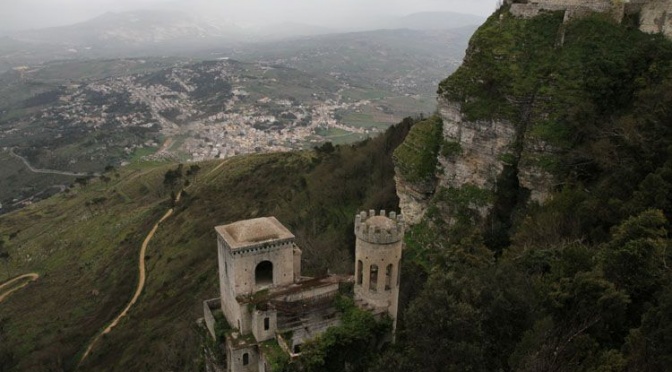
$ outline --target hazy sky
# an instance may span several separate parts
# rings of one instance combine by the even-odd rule
[[[86,20],[106,12],[159,7],[163,8],[194,9],[204,10],[210,14],[215,14],[238,22],[271,21],[289,21],[331,26],[338,20],[351,18],[360,19],[367,17],[402,15],[424,11],[450,11],[487,16],[495,10],[497,0],[0,0],[0,29],[27,29],[70,24]]]

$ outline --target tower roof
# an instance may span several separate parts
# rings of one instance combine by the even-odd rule
[[[231,224],[214,227],[216,231],[225,241],[231,249],[240,249],[255,245],[264,242],[293,239],[295,236],[274,217],[264,217],[240,221]]]
[[[388,230],[396,227],[396,222],[389,218],[383,215],[371,217],[364,221],[364,223],[370,226],[376,227],[380,229]]]

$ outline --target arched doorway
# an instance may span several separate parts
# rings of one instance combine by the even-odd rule
[[[262,261],[256,266],[255,273],[255,282],[256,286],[264,286],[273,284],[273,264],[269,261]]]

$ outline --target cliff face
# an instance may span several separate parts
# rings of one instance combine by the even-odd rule
[[[438,103],[438,114],[442,122],[441,138],[443,143],[441,151],[437,155],[437,171],[433,178],[420,181],[410,181],[397,169],[395,180],[400,201],[400,207],[409,224],[416,224],[422,219],[433,195],[442,189],[459,189],[466,185],[493,193],[497,191],[497,183],[505,167],[515,165],[520,186],[528,191],[530,200],[542,204],[547,198],[554,182],[553,175],[538,165],[538,159],[551,153],[555,150],[544,141],[526,135],[525,130],[517,128],[515,124],[507,120],[467,120],[461,110],[461,104],[439,96]],[[478,208],[481,217],[486,217],[492,206],[491,204],[483,208]]]
[[[476,212],[478,223],[482,224],[495,213],[509,216],[513,209],[546,202],[551,194],[569,180],[590,183],[594,174],[605,169],[599,157],[609,158],[609,150],[613,153],[616,145],[614,124],[630,120],[634,100],[644,97],[636,91],[656,73],[654,60],[662,45],[669,45],[662,37],[646,35],[638,30],[649,24],[661,25],[660,29],[643,31],[658,32],[665,29],[667,1],[638,3],[638,13],[645,24],[625,25],[611,15],[596,11],[575,19],[567,19],[565,10],[550,8],[532,17],[523,17],[510,11],[512,4],[502,6],[472,37],[462,67],[440,84],[437,115],[441,126],[440,135],[433,159],[434,172],[421,179],[408,177],[398,169],[413,167],[403,156],[395,158],[397,167],[396,183],[402,211],[408,218],[410,224],[418,223],[433,200],[459,194],[462,202]],[[426,145],[417,137],[411,140],[414,149],[422,149]],[[441,208],[449,214],[454,197]],[[469,195],[478,195],[479,200],[468,200]],[[661,9],[663,16],[654,17]]]
[[[672,41],[662,35],[643,33],[635,16],[621,21],[604,12],[594,11],[568,19],[566,9],[547,9],[530,18],[512,15],[507,4],[490,17],[473,35],[462,66],[440,84],[437,116],[441,126],[435,160],[427,163],[412,162],[438,141],[429,136],[414,136],[395,158],[402,211],[425,216],[405,233],[404,275],[401,295],[413,298],[404,313],[405,336],[380,371],[437,370],[512,371],[566,370],[593,371],[601,369],[617,371],[668,370],[672,362],[670,339],[656,336],[665,333],[656,314],[672,314],[672,273],[665,262],[671,262],[669,231],[672,199]],[[520,4],[601,4],[603,0],[520,0]],[[402,197],[420,183],[435,187],[419,200]],[[435,169],[421,178],[408,177],[410,166],[434,165]],[[427,277],[420,290],[416,280]]]
[[[438,110],[443,123],[443,139],[448,143],[454,143],[458,150],[453,152],[443,152],[439,157],[439,163],[442,170],[437,176],[439,187],[451,188],[458,188],[466,184],[486,189],[494,189],[505,164],[505,155],[513,153],[516,136],[516,129],[513,123],[506,120],[481,120],[471,121],[466,119],[462,112],[460,104],[441,97],[438,102]]]
[[[454,79],[449,78],[442,85],[438,100],[437,115],[441,122],[440,146],[436,153],[435,172],[422,180],[410,179],[398,170],[405,162],[400,157],[396,157],[397,170],[395,178],[401,209],[410,224],[418,224],[433,198],[443,190],[452,190],[456,192],[466,187],[472,190],[480,190],[479,195],[489,194],[487,203],[472,203],[473,208],[481,218],[487,217],[494,205],[495,196],[505,168],[513,169],[519,186],[527,190],[528,199],[541,203],[547,198],[549,189],[553,182],[553,176],[539,165],[539,157],[548,153],[549,145],[543,140],[534,136],[528,123],[534,104],[528,99],[520,100],[509,108],[500,110],[500,105],[467,93],[488,84],[486,75],[492,72],[484,69],[480,71],[483,56],[494,52],[482,43],[482,35],[477,32],[468,49],[464,64]],[[479,32],[484,33],[489,29],[487,23]],[[490,24],[503,23],[491,17]],[[494,111],[486,114],[480,112],[483,108]],[[509,115],[512,108],[522,113]],[[414,148],[423,147],[415,139]],[[506,103],[508,97],[496,98]],[[461,80],[463,75],[470,75],[466,81]],[[447,91],[460,92],[451,96]],[[474,109],[480,103],[483,107]]]

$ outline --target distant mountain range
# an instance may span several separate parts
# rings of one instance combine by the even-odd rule
[[[30,43],[60,44],[75,47],[97,47],[111,45],[119,46],[124,45],[136,46],[142,44],[175,42],[198,39],[217,39],[233,41],[243,41],[347,32],[354,30],[346,28],[336,29],[307,24],[289,22],[252,27],[243,27],[225,19],[191,14],[169,10],[138,10],[118,13],[106,13],[91,20],[67,26],[16,32],[9,35],[13,40]],[[365,29],[398,29],[405,28],[419,30],[451,29],[471,25],[479,25],[484,21],[484,17],[450,12],[422,12],[402,17],[369,23]],[[363,30],[360,26],[357,31]]]
[[[478,26],[485,21],[484,17],[474,15],[451,12],[422,12],[418,13],[414,13],[404,17],[396,19],[389,24],[389,28],[405,28],[417,30],[441,30],[465,27],[466,26]]]
[[[106,13],[91,20],[73,25],[26,31],[16,32],[10,36],[16,40],[31,43],[59,44],[77,47],[96,47],[112,45],[126,45],[133,46],[150,43],[162,43],[206,38],[239,39],[244,31],[234,24],[225,22],[221,20],[213,20],[173,11],[161,10],[140,10],[118,13]]]
[[[444,30],[465,27],[473,29],[484,21],[483,17],[449,12],[429,12],[412,14],[404,17],[372,20],[366,27],[350,25],[341,29],[298,23],[287,23],[252,25],[240,25],[218,15],[197,15],[192,13],[161,9],[157,10],[143,10],[104,14],[91,20],[71,25],[41,29],[0,33],[0,72],[22,65],[34,65],[57,59],[90,58],[112,58],[177,55],[192,55],[203,50],[228,48],[232,50],[246,43],[288,39],[302,37],[381,29]]]

